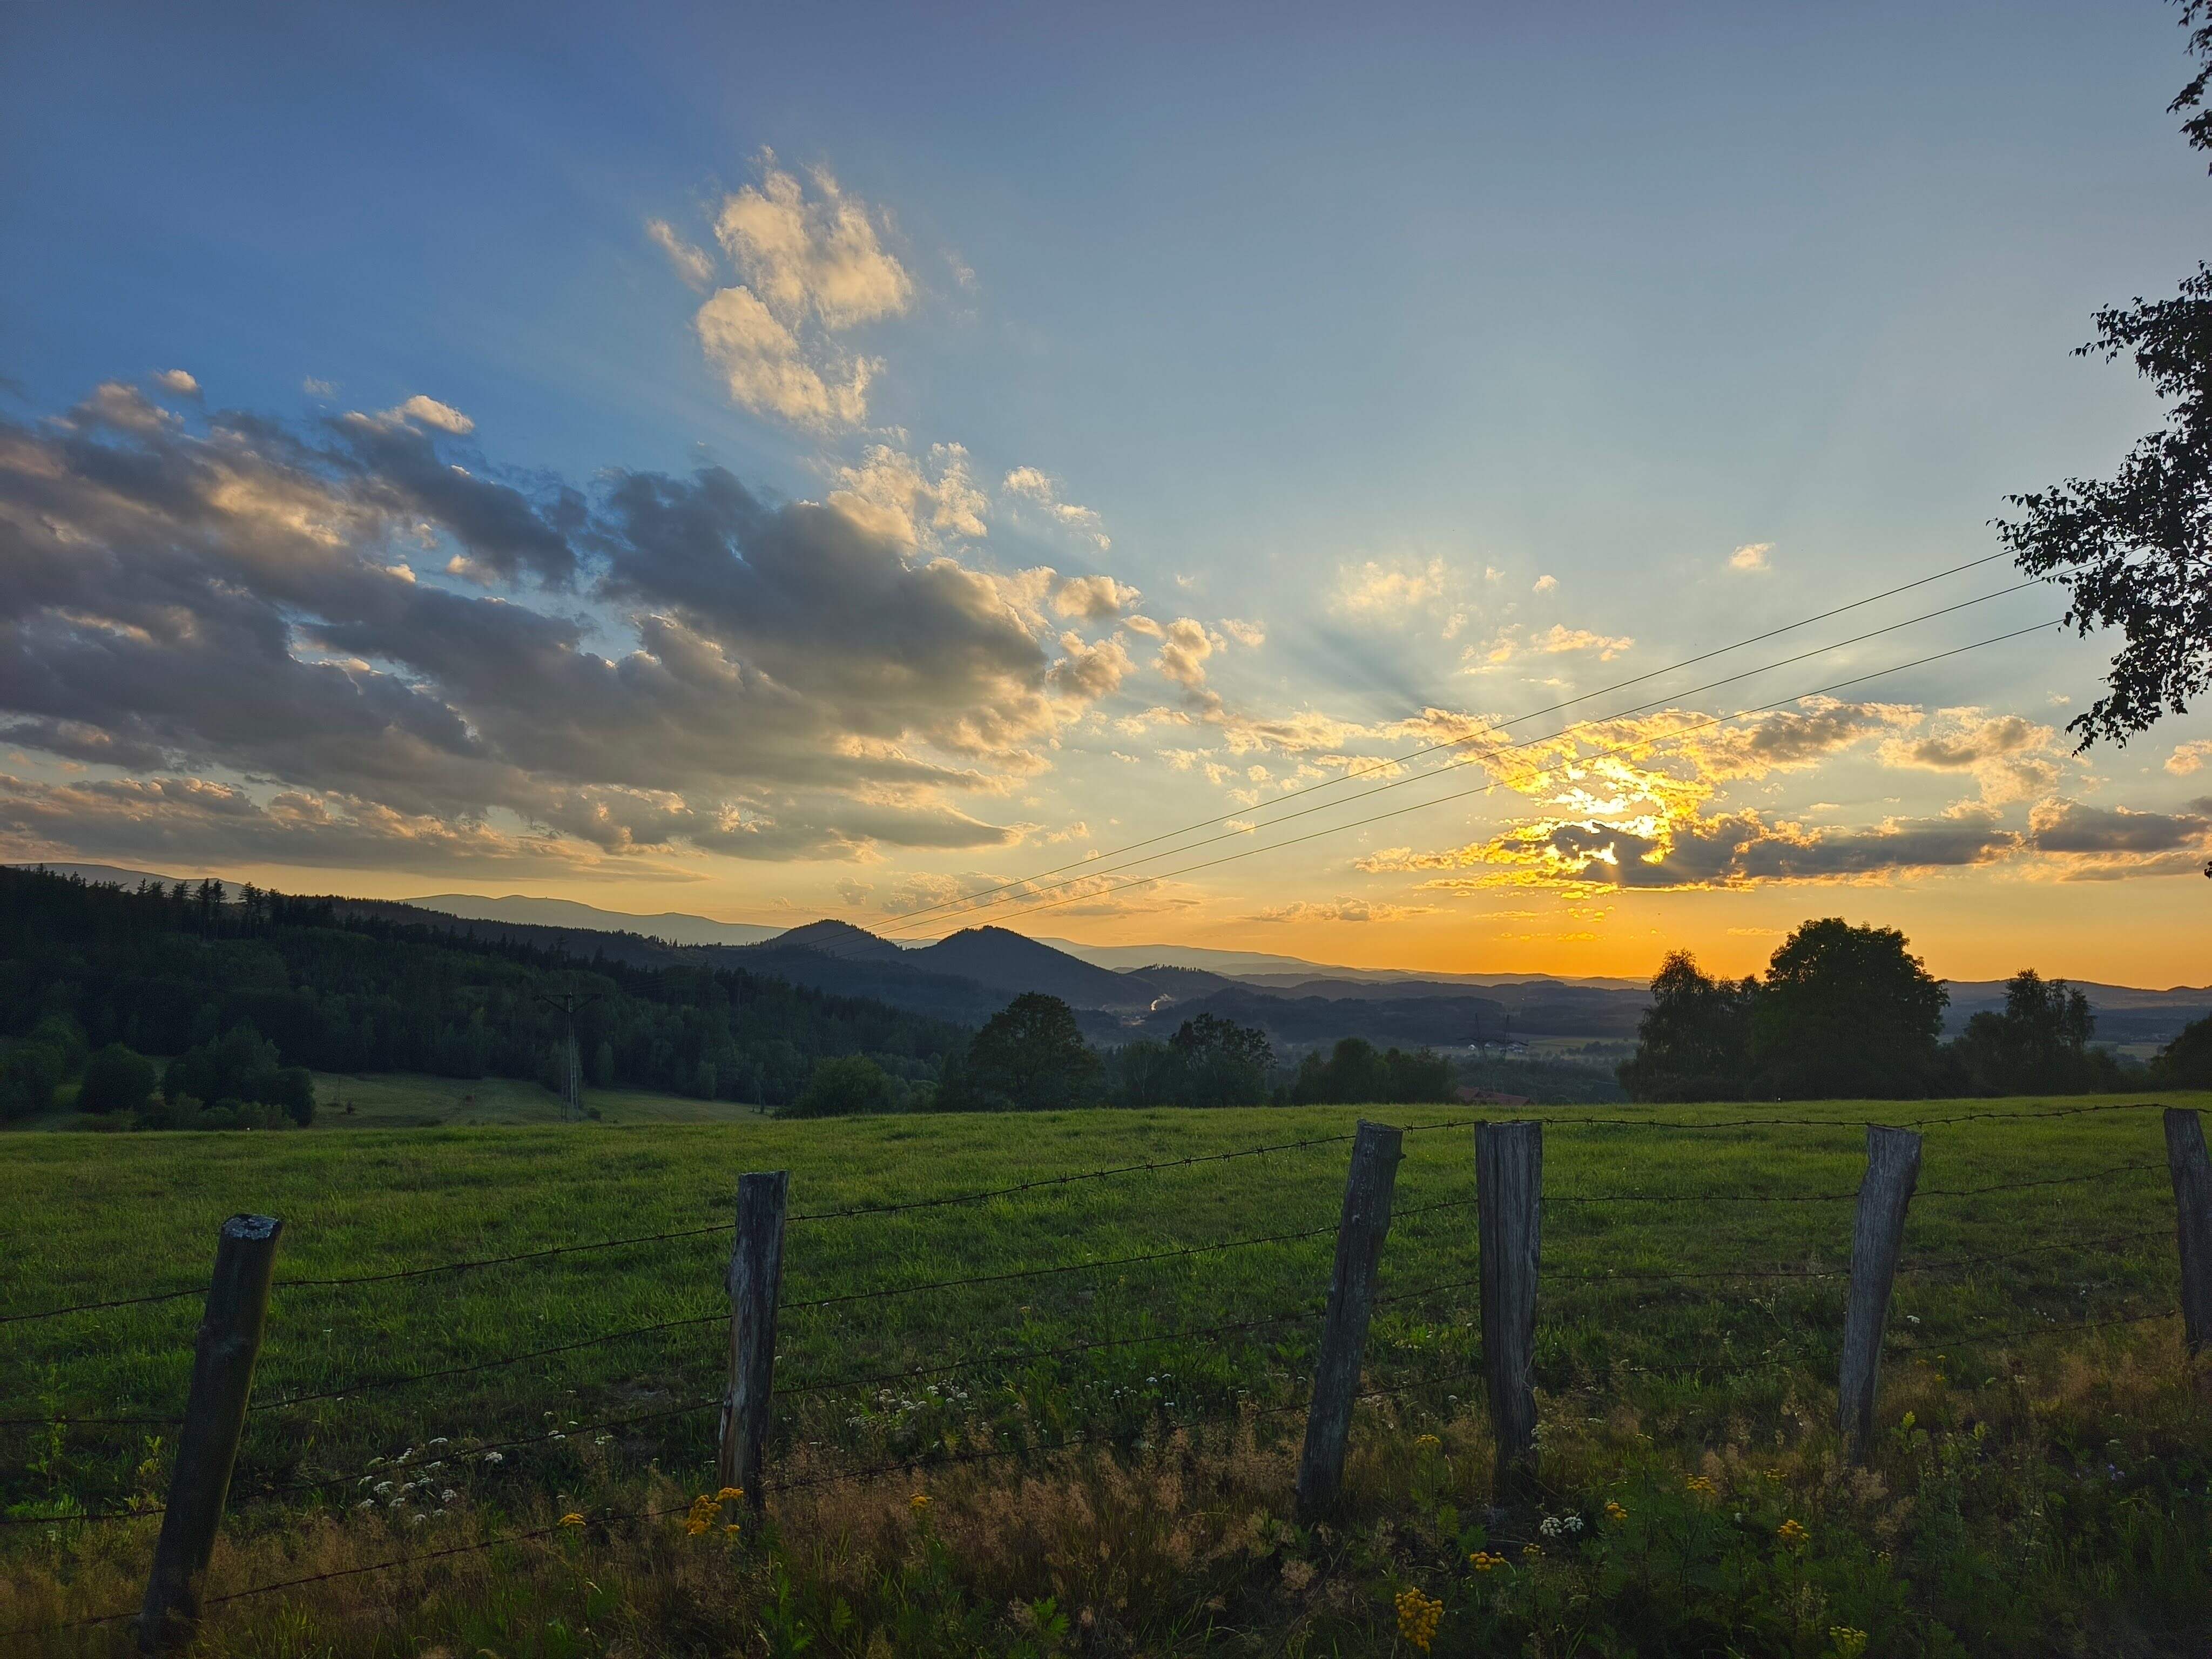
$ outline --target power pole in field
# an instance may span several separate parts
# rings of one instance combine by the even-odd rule
[[[574,1018],[578,1010],[600,1000],[598,994],[581,995],[565,992],[557,995],[540,994],[537,1000],[546,1006],[561,1011],[564,1016],[562,1061],[560,1072],[565,1114],[570,1120],[582,1120],[584,1114],[581,1093],[580,1057],[575,1033]]]

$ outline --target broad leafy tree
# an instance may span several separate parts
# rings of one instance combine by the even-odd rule
[[[1073,1012],[1065,1000],[1040,993],[1026,993],[994,1016],[970,1042],[966,1056],[956,1065],[949,1061],[938,1103],[943,1109],[1045,1109],[1093,1103],[1097,1093],[1100,1059],[1085,1041]]]
[[[1690,1101],[1743,1098],[1750,1079],[1752,1012],[1759,988],[1756,980],[1717,981],[1703,974],[1690,951],[1670,952],[1650,985],[1653,1001],[1639,1020],[1638,1054],[1617,1069],[1620,1080],[1632,1099],[1641,1101]]]
[[[1752,1013],[1754,1088],[1759,1095],[1780,1098],[1901,1097],[1923,1094],[1938,1073],[1940,1035],[1948,994],[1911,951],[1902,932],[1827,918],[1803,923],[1773,954]]]

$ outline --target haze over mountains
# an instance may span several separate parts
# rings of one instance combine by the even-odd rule
[[[1333,966],[1288,957],[1170,945],[1096,946],[980,925],[929,942],[894,940],[830,918],[788,928],[669,913],[633,915],[567,900],[439,893],[406,901],[343,900],[349,911],[401,921],[456,926],[471,937],[497,937],[643,964],[728,963],[835,994],[867,997],[933,1017],[979,1025],[1019,993],[1041,990],[1068,1002],[1093,1042],[1170,1036],[1185,1019],[1204,1012],[1263,1029],[1280,1050],[1293,1052],[1356,1035],[1383,1045],[1457,1047],[1556,1036],[1630,1041],[1648,997],[1642,981],[1509,974],[1441,975]],[[2212,1008],[2212,988],[2151,989],[2077,981],[2096,1008],[2100,1041],[2126,1043],[2162,1042]],[[1951,981],[1947,1029],[1954,1034],[1975,1012],[2003,1005],[2002,981]],[[199,878],[88,864],[48,864],[56,872],[124,885]]]

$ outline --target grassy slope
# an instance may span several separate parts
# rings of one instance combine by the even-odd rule
[[[862,1119],[362,1131],[349,1133],[10,1137],[3,1313],[186,1285],[203,1277],[222,1217],[249,1208],[285,1218],[279,1279],[358,1274],[719,1222],[741,1170],[790,1168],[796,1212],[970,1191],[1036,1176],[1345,1132],[1357,1110],[1312,1109]],[[1973,1101],[1665,1109],[1668,1120],[1811,1116],[1833,1127],[1676,1133],[1575,1124],[1618,1108],[1550,1111],[1540,1365],[1547,1388],[1665,1395],[1691,1435],[1832,1377],[1842,1288],[1836,1279],[1730,1278],[1744,1267],[1842,1268],[1849,1257],[1850,1201],[1734,1202],[1745,1195],[1848,1194],[1857,1181],[1864,1120],[1898,1121],[2036,1104]],[[1962,1188],[2144,1164],[2102,1180],[1974,1198],[1921,1197],[1913,1207],[1907,1250],[1923,1260],[2022,1251],[2006,1266],[1907,1276],[1899,1287],[1894,1346],[1904,1362],[1995,1372],[2000,1352],[1963,1345],[2034,1318],[2107,1317],[2174,1305],[2171,1206],[2154,1111],[1929,1128],[1923,1188]],[[873,1455],[915,1438],[863,1411],[873,1390],[805,1393],[820,1380],[1319,1308],[1332,1243],[1327,1237],[1218,1255],[787,1314],[779,1376],[784,1432]],[[787,1245],[786,1300],[1334,1224],[1346,1149],[1331,1146],[895,1216],[795,1224]],[[263,1401],[718,1311],[723,1238],[714,1236],[356,1288],[278,1290],[257,1386]],[[241,1463],[241,1493],[445,1435],[483,1437],[708,1396],[719,1389],[720,1330],[711,1322],[466,1376],[256,1417]],[[1121,1422],[1171,1401],[1170,1415],[1212,1413],[1240,1394],[1295,1403],[1315,1321],[1013,1364],[984,1358],[959,1380],[974,1396],[1064,1422]],[[0,1415],[171,1413],[184,1398],[197,1306],[188,1300],[20,1326],[0,1353]],[[1473,1395],[1474,1212],[1466,1206],[1401,1218],[1383,1257],[1383,1295],[1370,1353],[1377,1382],[1420,1379],[1433,1395]],[[1400,1209],[1472,1194],[1468,1131],[1410,1134],[1397,1198]],[[127,1488],[137,1431],[72,1431],[52,1482],[96,1505]],[[712,1419],[700,1414],[634,1432],[631,1441],[681,1467],[706,1457]],[[2087,1343],[2167,1340],[2168,1324],[2078,1335]],[[1411,1125],[1462,1115],[1442,1107],[1377,1112]],[[1704,1202],[1575,1204],[1575,1197],[1630,1194]],[[34,1496],[50,1483],[18,1473],[0,1499]],[[1701,1399],[1693,1376],[1747,1373]]]

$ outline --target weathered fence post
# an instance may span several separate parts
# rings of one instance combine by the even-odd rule
[[[2176,1211],[2177,1232],[2181,1275],[2181,1300],[2187,1352],[2193,1359],[2212,1341],[2212,1166],[2197,1111],[2171,1107],[2163,1111],[2163,1124]]]
[[[247,1412],[254,1366],[262,1341],[281,1220],[258,1215],[234,1215],[220,1228],[215,1266],[196,1340],[192,1376],[170,1486],[139,1621],[139,1647],[149,1654],[187,1640],[199,1614],[202,1579],[211,1559]]]
[[[1534,1487],[1537,1471],[1536,1417],[1533,1378],[1537,1285],[1540,1257],[1542,1125],[1537,1121],[1478,1124],[1475,1137],[1482,1343],[1491,1412],[1497,1445],[1494,1490],[1498,1502],[1507,1502]]]
[[[1350,1424],[1358,1387],[1380,1259],[1389,1225],[1396,1169],[1401,1155],[1401,1133],[1396,1127],[1361,1121],[1357,1127],[1342,1208],[1322,1342],[1297,1480],[1297,1514],[1309,1521],[1326,1515],[1334,1507],[1340,1488]]]
[[[726,1282],[731,1301],[729,1380],[721,1411],[718,1467],[721,1485],[743,1489],[755,1510],[763,1508],[763,1474],[769,1425],[788,1171],[743,1174],[738,1182],[734,1243]]]
[[[1839,1423],[1850,1457],[1863,1462],[1873,1434],[1875,1394],[1888,1309],[1901,1251],[1907,1211],[1920,1167],[1922,1139],[1918,1133],[1870,1125],[1867,1132],[1867,1164],[1856,1205],[1839,1380]]]

